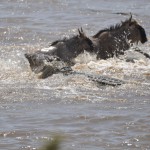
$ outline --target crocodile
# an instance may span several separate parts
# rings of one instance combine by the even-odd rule
[[[38,74],[38,78],[43,79],[44,79],[54,74],[56,74],[60,72],[61,68],[68,66],[68,64],[60,59],[58,56],[54,55],[49,55],[42,53],[38,52],[40,53],[32,54],[25,54],[25,56],[27,59],[30,65],[31,71],[35,73],[36,74]]]
[[[118,79],[105,76],[101,75],[88,74],[88,73],[76,71],[71,69],[73,68],[69,67],[64,67],[60,69],[60,72],[64,74],[65,75],[72,75],[70,74],[75,75],[81,75],[87,77],[88,79],[93,81],[98,84],[103,85],[107,85],[116,86],[121,85],[126,83],[125,81]]]
[[[84,76],[93,81],[97,83],[98,84],[105,85],[109,85],[114,86],[121,85],[125,83],[125,81],[118,79],[105,76],[99,75],[95,75],[86,73],[73,70],[68,64],[63,61],[58,57],[54,55],[41,55],[40,53],[38,58],[36,53],[36,57],[33,56],[35,55],[25,54],[25,56],[28,60],[29,61],[31,70],[36,74],[41,74],[37,78],[44,79],[48,77],[53,75],[54,74],[62,73],[64,75],[80,75]]]

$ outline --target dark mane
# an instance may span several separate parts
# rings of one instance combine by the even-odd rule
[[[65,37],[65,38],[58,40],[55,41],[49,44],[51,45],[48,46],[54,46],[58,44],[60,42],[67,42],[65,41],[70,40],[70,37],[69,39]],[[91,50],[95,49],[94,48],[93,43],[87,36],[85,39],[90,47],[91,47]],[[72,36],[71,39],[72,39],[78,37],[78,35],[74,35],[76,36]]]
[[[55,41],[50,44],[49,46],[53,46],[60,42],[65,42],[66,40],[66,36],[65,38],[58,40]]]
[[[129,21],[129,19],[128,19],[123,22],[119,23],[115,25],[112,25],[108,28],[104,28],[106,29],[101,30],[92,37],[95,38],[96,38],[100,36],[100,34],[104,33],[102,32],[108,32],[106,31],[111,32],[112,32],[117,30],[126,25]]]
[[[49,44],[51,45],[48,46],[53,46],[59,43],[60,42],[65,42],[74,38],[78,37],[78,35],[72,35],[74,36],[67,38],[69,37],[65,37],[62,39],[57,40]]]

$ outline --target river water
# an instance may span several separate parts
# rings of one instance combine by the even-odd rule
[[[133,13],[133,17],[145,28],[148,39],[150,39],[150,5],[149,0],[144,0],[140,1],[134,0],[91,0],[86,0],[82,1],[78,0],[1,0],[0,5],[0,72],[0,149],[5,150],[34,150],[39,148],[45,141],[52,140],[55,135],[59,135],[63,137],[61,145],[61,150],[110,150],[138,150],[146,150],[150,149],[150,61],[140,54],[131,50],[122,59],[113,58],[106,61],[102,60],[96,60],[95,57],[87,53],[81,56],[76,59],[76,64],[73,68],[77,70],[127,80],[129,83],[116,87],[97,85],[85,77],[77,75],[64,76],[61,74],[57,74],[44,80],[38,79],[36,75],[30,71],[29,64],[23,55],[27,52],[33,52],[47,46],[51,42],[58,39],[78,33],[76,29],[82,27],[88,35],[93,35],[101,29],[114,25],[128,18],[128,15],[120,15],[120,13]],[[148,41],[146,44],[137,46],[142,50],[150,54],[150,45]],[[126,62],[126,57],[136,58],[134,62]]]

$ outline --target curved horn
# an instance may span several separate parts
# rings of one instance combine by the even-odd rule
[[[80,36],[82,34],[79,28],[78,31]]]
[[[85,35],[83,31],[82,26],[81,29],[78,29],[79,35],[81,37],[85,37]]]
[[[81,31],[83,34],[83,30],[81,26]]]
[[[131,22],[132,18],[132,13],[130,11],[130,15],[129,22]]]

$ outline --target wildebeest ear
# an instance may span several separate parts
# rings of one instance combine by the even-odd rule
[[[84,33],[82,27],[81,28],[81,32]]]
[[[126,26],[131,26],[132,24],[132,14],[130,12],[130,17],[125,23]]]

